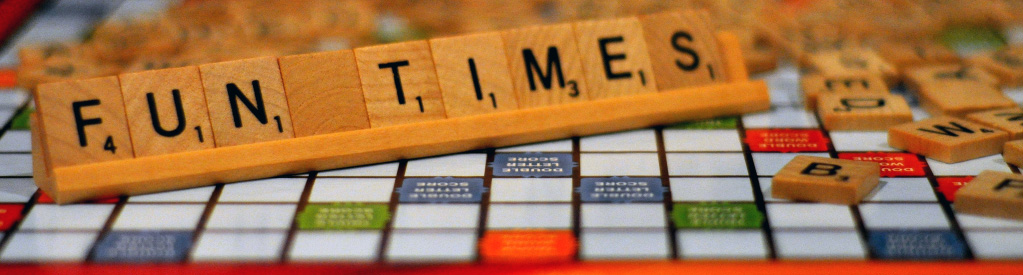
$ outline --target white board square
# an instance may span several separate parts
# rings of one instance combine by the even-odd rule
[[[491,202],[571,202],[572,198],[572,178],[494,178],[491,183],[490,196]]]
[[[678,250],[681,258],[686,259],[763,259],[767,257],[767,250],[764,237],[762,232],[758,230],[683,230],[678,232],[677,236]]]
[[[448,205],[438,204],[398,204],[393,223],[393,228],[461,228],[466,229],[478,227],[479,219],[480,205],[472,204],[452,204]]]
[[[572,205],[568,204],[491,204],[487,216],[487,229],[523,229],[532,228],[555,229],[570,229],[572,225]]]
[[[857,232],[855,231],[833,231],[829,232],[799,231],[775,231],[774,237],[776,250],[778,254],[779,258],[790,259],[836,259],[840,258],[861,259],[866,257],[864,246]]]
[[[202,233],[195,246],[191,259],[194,261],[258,261],[269,262],[277,260],[286,236],[286,232],[207,232]]]
[[[643,129],[631,131],[592,136],[580,138],[580,151],[585,152],[624,152],[628,151],[639,152],[657,152],[656,133],[653,129]]]
[[[51,204],[36,204],[30,211],[21,223],[20,230],[98,230],[102,229],[115,205],[109,204],[81,204],[60,206]]]
[[[307,178],[270,178],[266,179],[242,182],[224,185],[219,198],[219,202],[285,202],[298,203],[306,184]]]
[[[587,229],[583,229],[580,235],[580,258],[587,260],[653,259],[665,259],[669,257],[669,247],[665,230],[634,230],[630,231]]]
[[[669,174],[673,176],[744,176],[748,175],[745,158],[742,153],[669,153],[666,155]]]
[[[97,237],[98,232],[63,232],[53,233],[31,232],[18,232],[12,235],[0,255],[0,261],[9,262],[48,262],[52,261],[69,262],[77,262],[84,261],[89,250]]]
[[[484,176],[486,168],[486,154],[458,154],[427,158],[408,161],[405,176],[408,177],[423,177],[446,176],[457,177],[461,176],[465,177],[480,176]]]
[[[393,191],[395,180],[390,178],[317,178],[314,183],[309,199],[310,202],[373,202],[386,203],[390,201]]]
[[[580,155],[580,172],[582,176],[660,176],[660,167],[657,153],[584,153]]]
[[[807,203],[790,204],[772,203],[766,204],[767,215],[771,224],[772,228],[780,229],[799,228],[817,228],[840,229],[855,229],[855,223],[849,206],[842,205]]]
[[[736,130],[684,130],[666,129],[663,131],[665,147],[665,150],[669,152],[698,152],[711,151],[734,152],[742,152],[742,143],[740,139],[739,134]]]
[[[476,231],[466,230],[434,231],[426,232],[407,230],[394,230],[391,235],[387,248],[386,256],[388,261],[401,262],[464,262],[471,261],[475,254],[477,242]]]
[[[296,205],[290,204],[217,204],[213,210],[206,224],[206,229],[288,229],[292,223],[296,208]]]
[[[661,228],[665,227],[665,210],[663,204],[645,203],[619,204],[589,203],[584,203],[581,207],[581,226],[585,228]]]
[[[684,202],[707,201],[746,201],[751,202],[755,200],[753,194],[752,185],[749,178],[670,178],[670,185],[673,201]]]
[[[370,262],[376,260],[382,235],[380,231],[350,231],[340,232],[318,231],[300,231],[295,234],[288,257],[293,261],[333,261],[356,262]]]
[[[205,205],[195,204],[126,204],[121,211],[113,226],[113,230],[176,230],[191,231],[195,229],[198,224],[199,220],[205,209]]]

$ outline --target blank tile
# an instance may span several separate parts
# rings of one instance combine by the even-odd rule
[[[73,261],[84,261],[88,251],[97,237],[98,232],[72,232],[50,233],[18,232],[11,236],[2,253],[0,253],[0,261],[11,262],[37,262],[60,261],[68,262]]]
[[[999,229],[1023,229],[1023,221],[974,215],[970,214],[956,213],[956,218],[961,228],[968,230]]]
[[[473,176],[484,176],[486,168],[486,154],[459,154],[455,155],[449,155],[408,161],[405,176],[410,177],[441,176],[464,176],[468,177]]]
[[[557,140],[553,141],[529,144],[509,147],[500,148],[495,151],[500,152],[572,152],[573,150],[572,139],[565,139],[563,140]]]
[[[609,204],[588,203],[581,205],[581,226],[585,228],[661,228],[665,226],[665,212],[663,204],[643,203],[645,204]]]
[[[31,178],[0,178],[0,203],[25,203],[29,201],[37,189],[38,189]]]
[[[891,147],[887,144],[887,132],[857,132],[835,131],[830,133],[830,137],[836,151],[843,152],[871,152],[894,151],[901,151]]]
[[[791,153],[752,153],[753,160],[758,176],[773,176],[794,158],[799,155],[815,156],[828,158],[829,157],[828,153],[797,153],[799,154]]]
[[[307,178],[271,178],[266,179],[242,182],[224,185],[222,192],[219,198],[219,202],[292,202],[297,204],[305,187]]]
[[[678,250],[681,258],[686,259],[764,259],[767,255],[767,251],[763,233],[758,230],[684,230],[677,233]]]
[[[660,171],[658,156],[656,153],[584,153],[580,155],[580,172],[582,176],[660,176]]]
[[[927,178],[882,178],[879,185],[873,192],[863,199],[867,202],[910,201],[932,202],[936,201],[936,197],[932,188]]]
[[[380,164],[363,166],[318,172],[317,176],[320,177],[328,176],[351,177],[380,176],[381,177],[395,177],[400,163],[394,162]]]
[[[749,178],[670,178],[670,184],[673,201],[687,202],[700,201],[754,201],[753,190]]]
[[[388,242],[386,256],[388,261],[409,262],[437,262],[444,261],[449,262],[453,261],[464,262],[471,261],[475,253],[477,241],[475,231],[469,230],[439,231],[424,232],[416,231],[394,230]]]
[[[868,230],[881,229],[949,229],[950,226],[940,205],[936,203],[916,204],[910,204],[888,203],[881,204],[875,203],[869,203],[859,205],[860,214],[865,226]]]
[[[293,261],[333,261],[356,262],[370,262],[376,259],[382,235],[380,231],[352,231],[340,232],[300,231],[295,234],[288,257]]]
[[[742,144],[738,132],[734,130],[673,130],[667,129],[663,131],[665,150],[670,152],[677,151],[715,151],[738,152],[742,152]]]
[[[207,232],[202,233],[195,246],[192,255],[192,261],[275,261],[277,260],[286,236],[286,232]]]
[[[109,217],[114,205],[107,204],[99,205],[80,204],[61,206],[49,204],[37,204],[31,210],[22,222],[20,228],[22,230],[97,230],[101,229]]]
[[[31,152],[31,136],[30,131],[16,130],[9,130],[0,137],[0,152]],[[0,124],[7,122],[5,121],[0,121]]]
[[[572,198],[572,179],[568,178],[493,178],[490,190],[490,202],[571,202]]]
[[[931,170],[935,176],[974,176],[985,170],[990,170],[1006,172],[1011,172],[1008,165],[1005,161],[1001,154],[994,155],[952,164],[946,163],[932,159],[927,158],[927,163]]]
[[[815,128],[819,126],[813,113],[806,110],[801,107],[774,107],[768,112],[762,112],[744,115],[742,119],[744,127],[748,129],[753,128]]]
[[[479,216],[480,206],[475,204],[448,205],[432,204],[398,204],[393,223],[393,228],[477,228],[479,221]]]
[[[572,205],[568,204],[491,204],[487,216],[487,229],[519,229],[532,228],[555,229],[570,229],[572,224]]]
[[[775,231],[774,237],[776,250],[780,258],[791,259],[827,259],[850,258],[860,259],[866,256],[863,244],[858,234],[854,231],[816,232],[805,232],[799,231],[795,232]]]
[[[149,202],[181,202],[204,203],[209,201],[213,191],[215,190],[215,186],[206,186],[181,190],[164,192],[142,195],[132,196],[128,198],[128,203]]]
[[[1019,249],[1023,246],[1023,235],[1018,232],[974,232],[966,231],[965,236],[971,247],[975,256],[980,259],[1011,259],[1018,260],[1023,257],[1023,249]]]
[[[642,129],[631,131],[585,137],[580,139],[580,150],[583,152],[621,152],[626,151],[653,152],[657,152],[656,133],[653,129]]]
[[[586,260],[609,259],[665,259],[669,257],[669,246],[667,240],[667,233],[663,230],[637,230],[625,232],[614,230],[583,229],[580,235],[580,257]]]
[[[167,204],[163,205],[153,204],[127,204],[122,209],[113,226],[113,230],[181,230],[190,231],[195,229],[205,208],[205,205],[193,204]]]
[[[314,183],[309,199],[310,202],[379,202],[386,203],[390,201],[393,191],[395,180],[388,178],[317,178]]]
[[[32,165],[31,154],[0,154],[0,176],[32,176]]]
[[[742,153],[671,153],[666,155],[669,173],[671,176],[744,176],[748,175],[745,159]]]
[[[206,225],[206,229],[288,229],[292,223],[293,218],[295,214],[296,206],[289,204],[280,204],[274,205],[266,204],[262,205],[256,204],[218,204],[214,209]]]
[[[855,225],[849,206],[842,205],[799,203],[801,204],[789,204],[769,203],[766,208],[768,217],[772,227],[777,229],[796,228],[833,228],[853,229]]]

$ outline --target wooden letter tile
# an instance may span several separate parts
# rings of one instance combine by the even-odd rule
[[[413,41],[355,49],[355,53],[370,121],[372,128],[427,121],[447,118],[428,41]]]
[[[933,118],[895,126],[888,129],[888,143],[892,147],[923,155],[947,163],[954,163],[1000,153],[1004,144],[1008,139],[1008,133],[994,128],[981,125],[962,119],[947,116]]]
[[[825,128],[829,130],[886,130],[891,126],[912,122],[912,112],[907,102],[900,95],[884,94],[829,94],[820,96],[818,103],[819,108],[817,112],[822,121]]]
[[[968,114],[967,119],[983,125],[996,128],[1009,133],[1010,135],[1010,140],[1023,139],[1023,108],[1015,107],[1017,108],[1011,108],[999,109]]]
[[[343,50],[279,57],[279,62],[289,109],[296,137],[301,137],[369,128],[370,124],[354,54],[352,50]]]
[[[887,61],[898,68],[899,71],[903,73],[911,68],[927,65],[955,64],[961,61],[956,53],[950,49],[940,44],[933,42],[919,42],[915,43],[895,42],[882,43],[878,48],[878,53]]]
[[[825,76],[818,74],[808,74],[800,77],[800,85],[803,92],[804,100],[804,105],[811,110],[816,110],[817,99],[820,95],[827,94],[873,94],[880,95],[889,94],[889,89],[882,78],[880,76],[872,75],[855,76],[837,77]]]
[[[910,86],[920,94],[920,105],[933,116],[948,115],[962,117],[969,113],[980,111],[1000,108],[1015,107],[1016,103],[1004,95],[997,86],[997,79],[978,68],[954,65],[950,66],[929,66],[912,70],[907,73],[907,80]]]
[[[511,74],[518,98],[520,109],[586,101],[589,97],[582,64],[571,24],[560,24],[509,30],[502,33]]]
[[[1016,165],[1018,167],[1023,167],[1023,140],[1013,140],[1004,144],[1003,149],[1003,157],[1006,162],[1010,164]]]
[[[133,148],[137,157],[214,148],[215,144],[198,66],[184,67],[124,74],[119,76],[127,117],[128,125],[132,138]]]
[[[847,160],[807,156],[797,156],[780,170],[771,181],[772,196],[776,198],[850,205],[857,204],[878,185],[880,176],[880,166],[877,162]]]
[[[836,77],[847,77],[852,76],[857,77],[867,75],[879,75],[889,84],[895,83],[898,75],[895,66],[887,62],[876,52],[872,50],[855,48],[855,49],[825,50],[808,55],[808,62],[811,67],[821,75]]]
[[[956,191],[955,210],[959,212],[993,217],[1023,220],[1023,175],[1010,173],[991,171],[983,171],[978,176]]]
[[[591,99],[601,99],[657,91],[653,72],[649,55],[643,35],[642,26],[637,18],[622,18],[616,19],[593,21],[586,21],[575,23],[575,33],[583,63],[588,91]]]
[[[435,39],[429,41],[437,71],[437,74],[446,112],[448,117],[457,117],[518,109],[518,103],[508,66],[508,62],[501,36],[497,32]]]
[[[664,90],[696,86],[716,82],[726,82],[723,72],[723,63],[712,31],[707,24],[711,22],[708,14],[704,11],[685,11],[662,12],[639,17],[651,60],[658,90]]]
[[[262,57],[233,61],[207,64],[199,66],[206,97],[217,148],[222,147],[290,138],[294,137],[293,129],[277,59],[273,57]]]
[[[42,129],[42,149],[47,155],[48,165],[52,168],[114,160],[134,158],[134,155],[118,79],[116,76],[41,84],[35,92],[36,106],[40,118],[39,125]]]
[[[998,78],[1002,86],[1023,86],[1023,45],[1014,45],[1004,48],[979,55],[969,60],[975,64],[980,66]]]

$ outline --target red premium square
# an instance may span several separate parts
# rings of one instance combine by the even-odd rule
[[[751,151],[756,152],[828,152],[828,139],[824,137],[822,132],[818,130],[802,129],[757,129],[757,130],[746,130],[746,142],[749,146]]]
[[[954,202],[955,196],[956,191],[962,187],[967,183],[975,177],[969,176],[967,177],[937,177],[936,179],[938,183],[938,191],[950,202]]]

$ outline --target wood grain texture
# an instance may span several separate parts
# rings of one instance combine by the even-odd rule
[[[570,103],[580,102],[589,100],[589,94],[575,36],[571,24],[559,24],[555,25],[539,26],[508,30],[501,33],[504,41],[511,74],[521,109]]]
[[[399,43],[354,49],[370,122],[372,128],[377,128],[412,123],[416,123],[447,118],[429,45],[426,40]]]
[[[301,137],[369,128],[370,124],[354,54],[352,50],[343,50],[299,55],[283,56],[278,59],[290,113],[296,137]]]
[[[585,74],[590,99],[600,99],[644,93],[656,92],[656,80],[653,71],[649,54],[643,34],[643,30],[639,20],[634,18],[626,18],[578,22],[573,25]]]
[[[704,11],[685,10],[666,12],[639,16],[651,61],[658,90],[672,89],[725,81],[722,76],[723,63],[713,33],[708,24],[709,15]]]
[[[1004,144],[1008,139],[1008,133],[994,128],[981,125],[962,119],[946,116],[932,118],[890,127],[888,131],[888,143],[892,147],[923,155],[947,163],[955,163],[1000,153]]]
[[[184,67],[124,74],[119,76],[132,143],[135,153],[139,157],[213,148],[215,144],[204,92],[197,66]]]
[[[217,147],[222,147],[292,138],[294,134],[286,97],[276,57],[260,57],[241,60],[199,65],[199,68],[207,101],[212,126]]]
[[[511,76],[502,38],[499,33],[484,33],[446,38],[433,39],[429,41],[447,116],[451,118],[505,111],[518,110],[518,102]]]
[[[1001,49],[979,54],[969,60],[973,64],[981,67],[998,78],[1001,86],[1023,86],[1023,45],[1012,45]]]
[[[1017,107],[1013,108],[1000,109],[971,113],[966,116],[967,119],[972,121],[989,127],[993,127],[1006,132],[1010,133],[1010,140],[1023,139],[1023,108]]]
[[[829,50],[820,51],[808,55],[807,60],[810,67],[819,74],[832,77],[860,77],[866,75],[876,75],[880,76],[889,84],[893,84],[897,81],[898,73],[895,66],[888,62],[875,51],[870,49],[856,48],[851,49]]]
[[[934,116],[946,115],[962,117],[969,113],[993,109],[1013,107],[1017,105],[1013,100],[1004,95],[996,85],[998,79],[978,68],[953,65],[949,66],[933,66],[923,67],[912,70],[907,73],[907,82],[911,88],[915,89],[919,95],[921,107]]]
[[[880,76],[872,75],[835,77],[816,74],[808,74],[800,76],[800,86],[802,91],[804,102],[804,106],[811,110],[817,110],[818,97],[827,94],[875,94],[880,95],[889,94],[890,92],[888,87]]]
[[[956,199],[955,203],[957,212],[973,214],[991,217],[1023,220],[1023,175],[1003,172],[989,171],[984,171],[964,186],[956,191],[955,195]]]
[[[1008,163],[1019,167],[1023,166],[1023,140],[1014,140],[1005,143],[1003,147],[1003,157],[1007,164]]]
[[[42,148],[46,153],[47,167],[53,168],[133,158],[134,154],[119,83],[117,76],[104,77],[43,84],[35,91],[36,107],[40,116],[39,125],[42,130]]]
[[[913,116],[909,105],[902,96],[889,94],[825,94],[818,98],[818,108],[817,112],[825,128],[832,131],[851,130],[886,130],[891,126],[912,122]]]
[[[801,156],[796,157],[782,168],[772,179],[772,197],[784,199],[851,205],[857,204],[879,184],[880,172],[880,166],[877,162],[847,160],[808,156]]]

